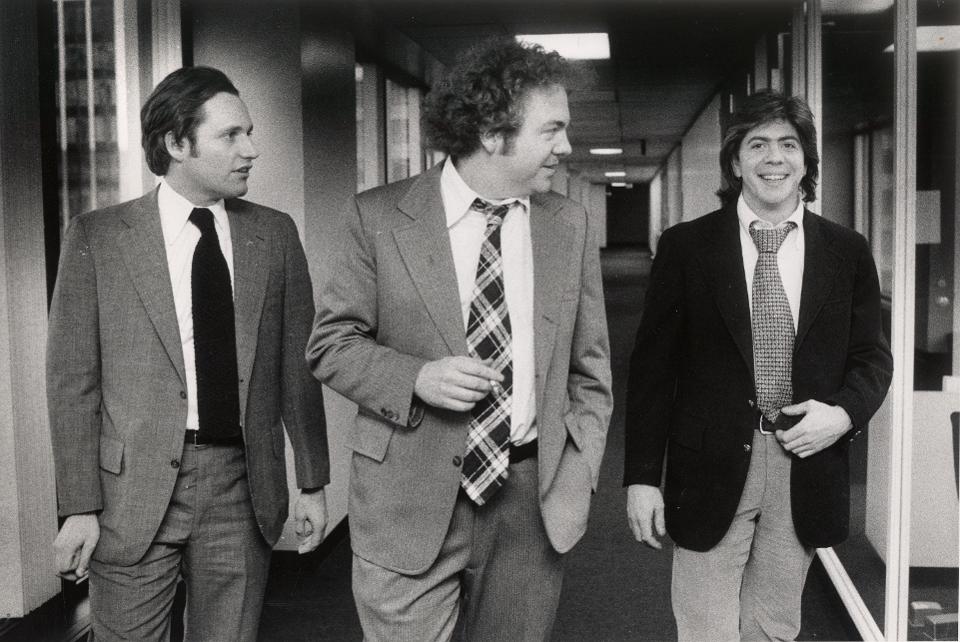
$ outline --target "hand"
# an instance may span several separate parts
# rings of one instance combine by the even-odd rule
[[[661,542],[655,537],[655,533],[662,537],[666,534],[663,499],[659,488],[649,485],[635,484],[628,487],[627,496],[627,510],[628,522],[636,540],[658,550],[662,548]]]
[[[819,452],[833,444],[852,427],[852,422],[844,409],[838,406],[833,406],[811,399],[798,404],[787,406],[780,411],[790,416],[804,415],[802,419],[789,430],[776,430],[777,438],[785,449],[801,458],[805,458]]]
[[[84,513],[72,515],[66,518],[54,542],[54,549],[57,568],[58,572],[67,579],[78,580],[85,578],[88,572],[89,562],[99,540],[100,532],[98,518],[95,513]]]
[[[414,392],[423,401],[432,406],[459,411],[468,411],[492,390],[494,383],[500,384],[503,380],[503,374],[476,359],[464,356],[448,357],[426,363],[419,372],[415,383]]]
[[[301,492],[295,504],[294,511],[295,531],[300,540],[297,553],[302,554],[310,552],[317,548],[323,539],[327,523],[327,512],[324,488],[313,492]]]

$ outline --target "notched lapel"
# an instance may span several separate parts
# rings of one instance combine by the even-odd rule
[[[398,208],[413,220],[410,225],[393,230],[393,234],[402,260],[430,316],[452,355],[465,355],[467,351],[465,332],[460,305],[460,298],[440,189],[440,164],[420,177],[398,204]]]
[[[256,213],[251,211],[240,213],[228,204],[228,210],[233,248],[234,276],[234,299],[238,368],[238,375],[244,381],[249,381],[257,346],[260,319],[269,275],[268,244],[265,237],[259,230],[259,219]],[[241,399],[241,409],[246,407],[245,399]]]
[[[805,210],[804,217],[804,265],[800,308],[797,333],[794,349],[795,353],[799,350],[807,334],[829,295],[837,273],[844,259],[829,243],[822,233],[822,229],[817,215]]]
[[[120,251],[135,288],[160,339],[184,386],[186,386],[185,366],[183,362],[182,345],[174,301],[157,202],[157,191],[153,191],[134,202],[131,207],[120,216],[128,227],[121,235]]]
[[[563,295],[563,287],[572,277],[566,273],[573,250],[572,245],[573,229],[558,215],[562,208],[560,204],[547,205],[536,194],[531,198],[530,227],[534,269],[534,291],[535,361],[540,383],[545,385],[546,373],[553,350],[556,332],[560,319],[560,308]],[[542,404],[541,391],[537,390],[538,404]]]
[[[739,225],[736,212],[727,207],[717,220],[717,225],[704,234],[703,245],[707,250],[703,255],[703,264],[705,276],[712,284],[714,299],[733,339],[752,377],[754,372],[752,345],[752,331],[748,296],[745,279],[739,233]]]

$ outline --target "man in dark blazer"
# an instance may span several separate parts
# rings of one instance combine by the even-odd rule
[[[723,142],[720,159],[724,180],[723,209],[666,230],[660,241],[631,362],[626,419],[625,480],[628,518],[636,539],[658,549],[665,529],[675,541],[672,587],[673,606],[680,640],[794,639],[799,631],[801,592],[814,548],[836,545],[847,537],[849,504],[848,442],[863,430],[884,398],[891,378],[892,358],[882,330],[878,276],[867,242],[858,234],[807,211],[802,203],[814,200],[819,161],[812,113],[801,99],[762,91],[746,99],[733,116]],[[664,494],[659,493],[666,454]]]
[[[444,163],[417,177],[357,195],[342,216],[333,268],[323,288],[307,356],[317,377],[360,407],[347,441],[352,451],[349,514],[353,553],[353,587],[365,640],[447,640],[458,626],[468,640],[547,640],[559,601],[563,556],[584,534],[591,496],[597,481],[611,409],[609,354],[598,252],[590,218],[580,205],[550,191],[550,178],[570,148],[566,133],[569,118],[562,60],[555,53],[499,39],[469,53],[428,96],[425,123],[435,146],[451,155]],[[475,433],[488,419],[491,432]]]
[[[234,86],[222,72],[199,66],[174,71],[157,86],[141,110],[143,141],[150,170],[162,178],[160,186],[139,199],[76,217],[66,233],[50,315],[47,361],[47,379],[60,515],[66,518],[54,544],[59,571],[74,578],[89,574],[92,629],[97,640],[164,640],[169,636],[171,607],[179,578],[187,588],[186,636],[187,640],[255,640],[272,548],[280,536],[288,511],[284,426],[293,446],[300,494],[294,509],[303,552],[319,545],[327,521],[324,491],[329,469],[321,390],[302,360],[314,309],[306,259],[294,224],[288,215],[242,200],[256,151],[251,139],[252,121]]]

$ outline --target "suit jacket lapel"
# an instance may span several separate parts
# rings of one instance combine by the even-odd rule
[[[828,239],[823,236],[823,230],[818,216],[805,209],[803,222],[804,228],[804,262],[800,308],[796,339],[794,349],[795,353],[799,350],[810,328],[830,293],[836,274],[842,263],[843,258],[831,246]]]
[[[466,340],[455,270],[446,223],[445,212],[440,191],[441,163],[420,177],[398,204],[399,209],[413,220],[410,225],[396,229],[393,233],[401,256],[421,298],[452,355],[467,355]]]
[[[708,279],[712,279],[714,297],[722,317],[752,377],[754,372],[752,344],[752,331],[748,296],[744,272],[738,220],[735,207],[727,207],[717,219],[716,226],[704,233],[703,246],[707,249],[704,255],[705,270]]]
[[[125,265],[157,334],[182,382],[186,387],[186,380],[179,326],[176,313],[157,201],[157,189],[134,201],[120,215],[128,227],[122,234],[120,251]]]
[[[562,205],[558,203],[548,204],[544,197],[534,194],[531,198],[531,209],[529,218],[534,268],[534,352],[538,386],[536,392],[537,407],[543,407],[544,401],[543,397],[557,329],[560,319],[560,309],[564,282],[573,277],[565,268],[572,253],[572,233],[568,224],[562,221],[558,215]]]
[[[234,299],[238,370],[238,375],[242,381],[249,382],[256,353],[260,319],[269,275],[267,256],[268,246],[264,237],[260,234],[257,214],[253,211],[237,212],[243,204],[228,201],[226,205],[229,219],[233,249],[234,277]],[[241,408],[246,408],[246,398],[240,398]],[[247,386],[241,385],[241,391],[245,391]]]

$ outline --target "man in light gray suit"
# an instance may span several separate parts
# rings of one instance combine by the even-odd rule
[[[89,575],[92,630],[97,640],[163,640],[169,637],[171,608],[179,578],[187,588],[186,639],[191,640],[255,640],[272,546],[278,539],[288,514],[284,426],[293,444],[300,495],[294,509],[303,552],[318,546],[327,522],[324,490],[330,476],[321,390],[302,360],[315,306],[306,261],[294,222],[285,214],[242,200],[256,152],[249,113],[230,80],[216,69],[197,67],[176,70],[156,87],[141,111],[144,146],[151,171],[163,178],[158,188],[138,199],[75,218],[66,235],[50,314],[47,379],[60,515],[66,517],[55,543],[58,568],[71,578]]]
[[[612,405],[607,332],[594,224],[582,206],[548,190],[559,160],[570,153],[564,61],[554,52],[499,39],[468,53],[427,98],[425,126],[435,147],[448,153],[448,160],[423,175],[357,195],[342,216],[331,275],[324,283],[307,357],[316,376],[360,406],[347,443],[353,449],[348,512],[353,550],[353,590],[366,640],[446,640],[458,632],[467,639],[540,640],[549,638],[560,594],[564,555],[584,534],[591,496],[597,482]]]

